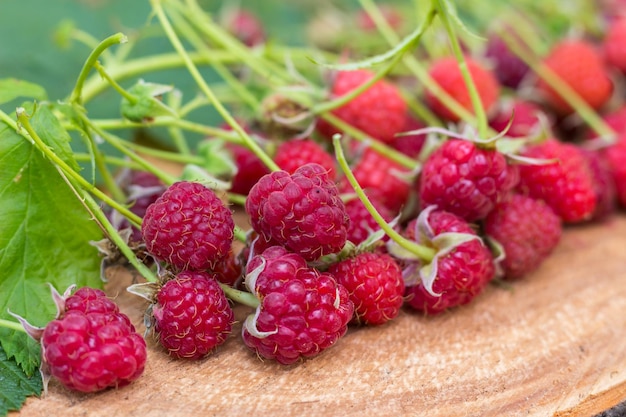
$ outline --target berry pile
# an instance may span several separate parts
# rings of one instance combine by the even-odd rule
[[[533,31],[506,24],[489,31],[487,43],[461,42],[458,48],[420,48],[396,67],[378,72],[363,65],[323,71],[321,86],[303,79],[311,73],[298,74],[298,86],[278,84],[297,71],[292,68],[249,92],[259,108],[253,114],[234,105],[221,128],[211,128],[226,144],[211,136],[200,140],[210,151],[201,175],[190,177],[189,172],[165,185],[150,173],[135,173],[125,185],[131,212],[139,218],[110,222],[119,229],[134,227],[132,250],[143,251],[142,264],[153,277],[128,289],[150,300],[145,323],[162,349],[173,358],[199,360],[217,350],[236,332],[254,356],[289,365],[318,355],[336,345],[348,331],[364,326],[383,326],[403,314],[460,314],[496,280],[528,280],[558,246],[564,227],[604,220],[626,206],[626,70],[626,20],[608,13],[601,35],[553,38],[543,53],[526,36]],[[82,289],[63,300],[61,313],[40,335],[43,351],[43,368],[69,388],[88,392],[126,384],[140,376],[146,360],[146,345],[114,303],[95,290]],[[222,20],[223,47],[229,52],[256,51],[249,56],[250,68],[221,66],[236,87],[267,80],[258,75],[277,64],[258,53],[268,39],[262,24],[251,12],[232,13]],[[326,39],[318,46],[339,59],[363,59],[358,45],[337,45]],[[352,28],[369,40],[378,23],[367,14],[354,14]],[[380,11],[392,30],[402,31],[406,14],[389,6]],[[240,327],[235,316],[248,306]],[[235,225],[235,211],[242,221]]]

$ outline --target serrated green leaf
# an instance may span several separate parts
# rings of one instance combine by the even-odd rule
[[[22,406],[28,396],[37,395],[41,394],[43,387],[41,376],[37,373],[29,377],[23,371],[14,361],[9,359],[1,346],[0,348],[0,385],[2,388],[0,391],[0,415],[5,415],[12,410],[19,410]]]
[[[42,326],[54,317],[56,311],[47,282],[52,283],[60,292],[72,284],[100,288],[100,259],[96,249],[88,244],[89,241],[102,239],[102,234],[87,212],[50,162],[29,142],[15,132],[11,127],[0,124],[0,213],[0,307],[0,318],[10,319],[7,309],[22,316],[34,325]],[[27,374],[32,375],[39,363],[39,351],[28,337],[15,331],[0,328],[0,344],[9,358],[15,358],[17,363]]]
[[[32,112],[32,106],[24,106],[29,114],[32,114],[30,121],[32,126],[42,140],[62,159],[74,170],[79,171],[80,167],[74,157],[72,149],[70,145],[71,138],[67,131],[62,127],[59,121],[54,115],[48,105],[38,105],[36,111]]]
[[[41,100],[45,100],[47,96],[45,89],[39,85],[26,81],[14,78],[6,78],[4,79],[0,79],[0,104],[6,103],[20,97],[26,97]]]

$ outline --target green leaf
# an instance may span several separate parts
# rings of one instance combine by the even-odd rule
[[[0,105],[11,101],[19,97],[23,97],[34,98],[40,100],[45,100],[47,96],[45,89],[39,85],[15,78],[7,78],[3,79],[0,79]]]
[[[74,157],[72,149],[70,146],[71,138],[67,131],[61,125],[59,121],[54,115],[49,107],[45,105],[39,105],[34,113],[31,110],[33,106],[24,106],[29,114],[32,114],[30,121],[34,129],[43,141],[62,159],[74,170],[79,171],[80,167]]]
[[[41,394],[43,387],[42,380],[40,374],[38,373],[29,377],[23,371],[16,363],[8,358],[1,346],[0,348],[0,384],[3,388],[0,391],[0,415],[5,415],[12,410],[19,410],[22,406],[28,396]]]
[[[123,116],[132,121],[139,122],[150,121],[159,116],[168,116],[177,117],[176,112],[161,101],[162,95],[173,91],[173,86],[146,82],[140,79],[137,84],[128,89],[128,93],[134,96],[135,100],[134,102],[129,101],[126,97],[123,97],[120,107]]]
[[[8,126],[0,124],[0,213],[0,307],[0,318],[10,319],[7,309],[24,317],[33,325],[42,326],[55,317],[56,309],[50,295],[49,282],[62,292],[70,285],[102,287],[99,271],[100,258],[95,247],[88,245],[89,241],[102,239],[102,234],[87,212],[51,163],[29,142]],[[23,333],[0,328],[0,344],[9,358],[15,358],[16,362],[29,376],[38,368],[40,359],[37,345]]]

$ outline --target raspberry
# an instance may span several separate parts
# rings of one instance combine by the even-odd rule
[[[387,4],[380,4],[379,10],[385,20],[390,27],[396,29],[400,29],[404,21],[402,13],[396,8]],[[373,32],[377,30],[377,26],[369,14],[363,9],[358,9],[356,16],[356,26],[366,32]]]
[[[543,61],[543,65],[550,69],[567,84],[592,108],[598,109],[606,103],[612,94],[613,86],[599,55],[590,42],[579,40],[566,40],[554,45],[550,53]],[[544,80],[540,78],[537,87],[544,96],[548,104],[553,107],[556,112],[562,115],[572,114],[573,110],[570,104],[547,84]]]
[[[503,101],[499,107],[497,112],[489,121],[490,126],[497,132],[502,132],[511,123],[509,128],[506,133],[506,137],[528,137],[538,134],[543,126],[541,124],[542,116],[545,120],[549,121],[547,114],[538,106],[530,102],[518,99],[507,101]]]
[[[356,322],[368,325],[378,325],[383,324],[397,316],[403,303],[403,298],[405,287],[400,267],[392,257],[386,254],[372,253],[365,252],[330,266],[328,270],[349,292],[350,300],[354,303]]]
[[[485,56],[493,62],[493,72],[502,85],[516,90],[529,71],[528,65],[520,58],[516,54],[512,52],[502,38],[496,35],[490,36],[487,44]],[[512,32],[510,35],[515,36]]]
[[[299,167],[308,163],[316,163],[327,169],[329,178],[334,179],[336,175],[335,161],[333,156],[324,150],[323,147],[313,140],[308,139],[304,140],[291,140],[281,143],[278,147],[273,159],[280,168],[291,174],[295,172]]]
[[[335,184],[328,178],[327,170],[319,164],[309,163],[299,168],[293,174],[280,170],[264,176],[251,190],[246,200],[245,208],[249,216],[253,229],[262,235],[273,240],[304,257],[309,262],[322,256],[340,251],[346,242],[349,220]]]
[[[147,209],[142,225],[142,231],[147,251],[156,257],[165,261],[177,268],[199,270],[211,268],[229,253],[233,238],[234,223],[231,211],[226,207],[213,191],[199,183],[182,181],[173,184]]]
[[[516,166],[508,165],[504,155],[495,150],[481,149],[471,141],[459,139],[448,139],[436,151],[432,153],[423,166],[420,178],[419,189],[419,197],[423,208],[429,205],[436,205],[441,209],[457,215],[470,222],[483,219],[495,206],[517,183],[518,179]]]
[[[211,353],[213,349],[222,344],[230,333],[234,319],[234,314],[226,296],[214,277],[207,273],[196,271],[182,271],[174,279],[167,281],[157,293],[156,302],[152,309],[155,321],[155,331],[158,335],[160,343],[167,349],[170,355],[177,358],[200,359]]]
[[[379,80],[368,89],[346,104],[332,111],[334,115],[353,126],[361,130],[374,139],[387,143],[393,141],[395,134],[401,131],[405,125],[407,106],[398,89],[388,81]],[[367,70],[357,70],[355,71],[343,71],[337,73],[331,92],[331,98],[335,99],[348,93],[366,82],[374,76],[374,72]],[[329,138],[334,134],[339,132],[336,128],[320,118],[317,125],[317,130],[323,135]]]
[[[266,165],[249,149],[244,146],[230,143],[225,146],[233,155],[235,165],[237,166],[237,171],[231,180],[231,192],[236,194],[247,195],[250,190],[260,178],[270,172]]]
[[[626,133],[626,105],[623,105],[611,112],[604,115],[602,118],[606,125],[607,125],[618,134]],[[598,136],[596,132],[590,129],[587,133],[586,138],[588,139],[592,139]]]
[[[43,331],[40,342],[42,347],[42,373],[53,376],[69,389],[84,392],[95,392],[111,387],[121,387],[137,379],[143,372],[147,356],[146,344],[143,338],[138,334],[126,315],[118,311],[100,291],[84,288],[77,291],[75,295],[68,298],[65,305],[70,307],[62,311],[60,317],[48,323]]]
[[[402,178],[403,175],[408,176],[409,170],[396,162],[368,147],[352,169],[352,171],[355,177],[360,186],[366,191],[375,192],[380,200],[394,215],[398,213],[406,203],[409,197],[411,189],[411,183],[406,177]],[[353,192],[352,188],[344,177],[339,186],[342,192]]]
[[[590,219],[596,207],[596,199],[592,177],[589,167],[580,149],[573,144],[560,142],[556,139],[550,138],[542,143],[528,147],[523,153],[524,156],[545,160],[556,159],[555,163],[538,165],[524,164],[519,166],[520,177],[519,190],[532,198],[544,200],[564,222],[573,223]]]
[[[225,25],[228,31],[231,33],[244,44],[249,47],[253,47],[261,44],[265,41],[266,35],[262,23],[256,15],[249,11],[242,9],[236,9],[226,20]]]
[[[243,266],[239,258],[235,254],[233,250],[231,249],[226,257],[219,261],[211,271],[219,282],[226,284],[232,287],[236,286],[243,274]]]
[[[602,157],[605,162],[613,181],[616,192],[618,202],[622,207],[626,207],[626,133],[622,133],[615,143],[603,149],[601,152]]]
[[[428,73],[438,85],[453,98],[464,108],[473,113],[473,108],[470,96],[461,73],[458,62],[454,58],[446,57],[438,60],[433,63]],[[493,73],[487,70],[478,63],[470,58],[466,58],[467,67],[480,97],[485,111],[488,112],[498,99],[500,91],[500,87]],[[438,116],[447,121],[456,122],[461,119],[447,107],[431,92],[427,91],[425,97],[426,103]]]
[[[380,227],[358,197],[356,196],[345,203],[346,211],[350,220],[349,227],[347,233],[347,239],[356,245],[364,241],[374,232],[380,230]],[[367,193],[368,198],[374,207],[387,223],[393,220],[393,214],[382,202],[378,193],[372,192]]]
[[[521,278],[536,269],[553,250],[559,242],[562,230],[561,220],[543,201],[517,194],[506,201],[499,204],[487,217],[484,222],[484,230],[486,234],[496,240],[504,249],[505,257],[501,265],[504,270],[505,277],[511,279]]]
[[[273,359],[282,364],[291,364],[302,358],[314,356],[335,344],[338,339],[346,333],[348,324],[354,312],[354,307],[345,288],[336,282],[333,276],[308,267],[305,260],[301,256],[289,252],[283,247],[275,246],[267,249],[264,253],[253,258],[247,268],[248,277],[246,282],[247,288],[258,297],[260,303],[254,316],[249,316],[243,327],[242,334],[245,344],[263,358]],[[252,280],[256,268],[261,268],[260,273]]]
[[[405,135],[396,137],[390,144],[393,148],[410,157],[414,158],[418,157],[426,140],[427,134],[413,134],[411,135]],[[425,128],[424,124],[418,120],[408,116],[406,122],[403,132],[407,132]]]
[[[604,57],[607,64],[626,74],[626,17],[621,17],[612,21],[609,25],[608,29],[602,42]]]
[[[422,281],[416,285],[408,285],[405,292],[408,305],[415,309],[432,315],[440,313],[450,308],[466,304],[470,302],[481,293],[484,288],[493,277],[495,272],[491,251],[477,238],[460,244],[450,251],[438,256],[432,261],[436,263],[436,273],[432,286],[432,290],[436,295],[431,294]],[[477,236],[475,232],[465,220],[451,213],[443,211],[431,211],[428,216],[428,223],[433,234],[430,238],[446,233],[460,233]],[[422,239],[415,229],[419,221],[413,220],[407,226],[410,235],[419,243]]]
[[[590,150],[580,147],[581,150],[590,170],[594,190],[596,198],[596,207],[590,220],[602,220],[614,212],[616,208],[617,200],[615,182],[613,178],[610,165],[605,159],[600,151]],[[619,162],[623,167],[626,162],[626,153],[623,162]]]

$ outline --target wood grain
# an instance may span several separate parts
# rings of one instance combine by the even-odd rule
[[[557,250],[536,273],[506,289],[492,286],[472,304],[437,317],[425,317],[405,310],[395,321],[379,328],[354,328],[332,348],[316,358],[288,367],[260,360],[240,342],[238,324],[232,336],[214,355],[200,362],[172,361],[154,342],[150,343],[147,371],[138,381],[122,389],[87,395],[69,392],[53,381],[45,399],[30,398],[18,416],[190,416],[270,415],[275,416],[327,415],[362,416],[367,408],[366,414],[380,416],[426,415],[431,416],[591,416],[626,399],[626,217],[619,216],[599,225],[568,227]],[[123,290],[133,279],[126,271],[114,270],[107,288],[140,328],[144,305],[138,298]],[[247,315],[249,308],[238,307],[236,313],[240,322]]]

